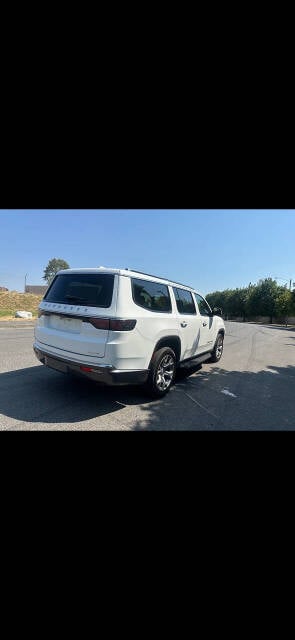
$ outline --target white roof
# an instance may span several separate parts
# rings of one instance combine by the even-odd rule
[[[91,274],[100,273],[116,274],[124,276],[153,281],[174,286],[178,286],[193,291],[197,291],[193,287],[163,278],[149,274],[144,273],[127,269],[112,268],[100,266],[96,268],[82,268],[61,270],[57,273],[61,274],[74,273],[79,274],[87,273]]]

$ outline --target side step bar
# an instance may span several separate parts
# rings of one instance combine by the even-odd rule
[[[192,364],[190,365],[200,364],[204,362],[209,360],[212,354],[211,350],[210,352],[203,353],[202,355],[187,359],[178,364],[179,368],[180,368],[187,365]]]

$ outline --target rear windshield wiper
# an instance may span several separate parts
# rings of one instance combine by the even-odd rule
[[[68,299],[73,300],[84,301],[87,299],[85,298],[76,296],[66,295],[65,298]]]

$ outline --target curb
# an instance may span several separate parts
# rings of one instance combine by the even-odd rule
[[[244,323],[239,321],[231,320],[223,320],[226,322],[232,322],[238,324],[242,324],[243,326],[252,325],[263,327],[270,328],[282,329],[291,331],[295,331],[295,325],[293,324],[289,324],[288,323],[287,328],[285,324],[268,323],[252,322],[246,322]]]

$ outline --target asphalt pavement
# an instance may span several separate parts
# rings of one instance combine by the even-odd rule
[[[226,334],[223,357],[218,364],[205,364],[200,368],[188,366],[178,374],[176,384],[162,400],[151,400],[140,387],[126,387],[116,388],[104,387],[91,381],[61,374],[45,367],[38,362],[32,350],[34,328],[32,324],[8,326],[0,322],[0,430],[242,430],[295,430],[295,409],[294,394],[295,372],[295,329],[233,322],[226,322]]]

